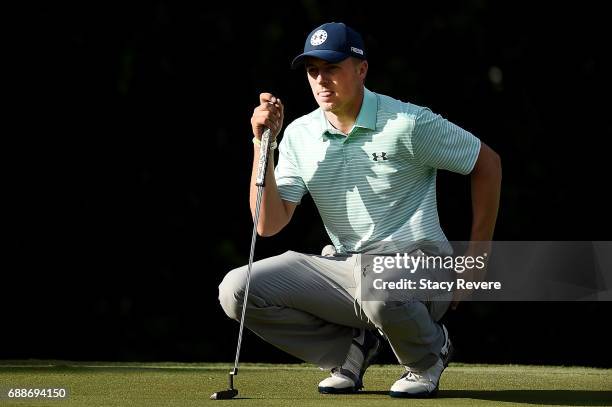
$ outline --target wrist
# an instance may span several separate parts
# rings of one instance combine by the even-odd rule
[[[276,149],[277,147],[277,142],[276,140],[269,142],[269,149],[272,150]],[[252,141],[255,146],[260,147],[261,143],[261,142],[257,137],[253,137]]]

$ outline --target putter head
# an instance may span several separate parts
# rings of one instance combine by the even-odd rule
[[[227,390],[221,391],[214,393],[210,396],[210,399],[215,400],[233,399],[238,393],[238,389],[229,389]]]

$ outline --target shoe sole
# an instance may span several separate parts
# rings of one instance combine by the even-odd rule
[[[390,391],[389,394],[390,397],[399,398],[433,398],[437,396],[438,391],[438,387],[436,387],[432,392],[414,393],[400,392],[396,392]]]
[[[357,392],[359,390],[354,387],[352,387],[341,389],[336,388],[332,387],[318,387],[318,389],[319,393],[324,394],[353,394]]]

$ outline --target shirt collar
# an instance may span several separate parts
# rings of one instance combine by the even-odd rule
[[[364,95],[361,108],[355,122],[354,127],[365,128],[365,129],[376,130],[376,122],[378,106],[378,99],[376,94],[364,87]],[[323,110],[319,109],[320,113],[321,127],[321,138],[325,136],[327,133],[334,134],[341,134],[341,132],[333,127],[326,118]]]

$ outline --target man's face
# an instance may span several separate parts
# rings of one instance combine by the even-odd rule
[[[355,58],[350,57],[338,63],[330,63],[320,59],[310,57],[305,60],[305,66],[309,83],[316,101],[319,106],[325,111],[340,114],[346,111],[358,101],[367,71],[367,61],[363,61]]]

